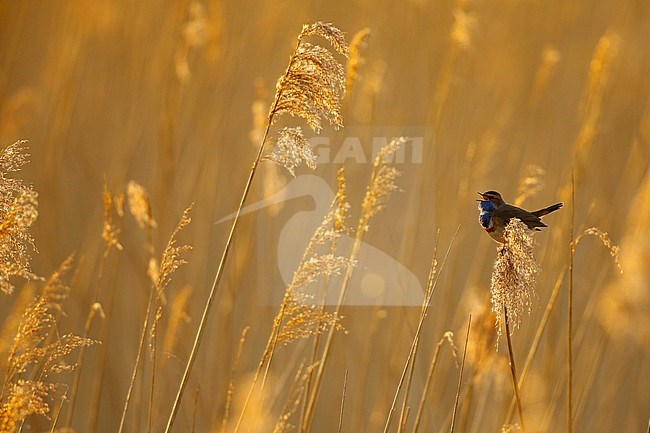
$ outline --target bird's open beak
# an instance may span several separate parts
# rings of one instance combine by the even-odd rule
[[[483,198],[481,199],[477,199],[477,201],[485,201],[485,197],[483,193],[478,192],[478,194]]]

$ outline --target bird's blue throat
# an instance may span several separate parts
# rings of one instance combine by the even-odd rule
[[[479,201],[478,208],[480,212],[479,219],[482,226],[487,230],[491,229],[493,226],[492,216],[495,209],[495,205],[491,201],[487,200],[485,201]]]

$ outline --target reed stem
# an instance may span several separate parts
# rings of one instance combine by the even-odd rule
[[[572,204],[571,209],[570,248],[569,277],[568,304],[567,339],[567,355],[568,361],[567,366],[568,370],[567,387],[567,429],[568,433],[573,433],[573,428],[572,416],[573,410],[572,403],[573,397],[572,393],[573,371],[572,340],[573,306],[573,277],[575,245],[574,238],[575,204],[575,186],[574,175],[572,171]]]
[[[281,88],[277,93],[271,109],[263,136],[243,190],[239,205],[235,214],[213,282],[199,323],[198,328],[193,344],[173,405],[164,433],[169,433],[176,416],[179,409],[181,399],[188,382],[190,373],[194,364],[203,335],[208,316],[214,302],[217,297],[219,285],[222,277],[225,264],[230,251],[235,230],[237,226],[243,208],[251,188],[253,180],[262,157],[268,135],[273,121],[273,117],[282,96]],[[288,66],[284,74],[286,76],[289,72],[294,61],[294,55],[292,55]],[[299,37],[294,54],[301,42]]]
[[[526,433],[526,431],[523,414],[523,407],[520,395],[516,372],[516,367],[513,349],[512,350],[511,334],[509,322],[508,313],[507,307],[504,306],[504,311],[506,332],[507,346],[508,346],[509,362],[513,387],[517,404],[519,419],[521,427],[523,433]]]
[[[471,326],[471,313],[469,317],[465,342],[463,356],[461,364],[458,385],[455,400],[454,409],[452,415],[451,425],[450,429],[450,433],[453,433],[454,431],[455,422],[462,384],[462,381],[466,356],[467,349],[469,338]]]

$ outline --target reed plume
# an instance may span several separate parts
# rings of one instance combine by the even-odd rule
[[[287,287],[279,310],[274,319],[272,331],[254,377],[235,430],[235,433],[240,426],[254,388],[266,363],[264,381],[268,373],[276,347],[285,346],[297,340],[320,334],[324,332],[342,329],[338,312],[325,312],[321,305],[317,305],[313,295],[306,290],[316,282],[322,280],[328,280],[331,276],[340,274],[343,270],[355,264],[351,259],[336,254],[336,244],[341,235],[347,230],[344,223],[349,206],[345,198],[345,183],[341,173],[339,173],[339,187],[328,212],[312,236],[290,283]],[[310,366],[309,373],[314,368]]]
[[[21,277],[25,279],[32,279],[36,276],[31,273],[29,249],[36,250],[33,238],[29,230],[37,218],[38,195],[31,186],[18,179],[9,177],[11,173],[20,171],[23,166],[28,163],[30,156],[27,152],[26,141],[18,141],[0,151],[0,291],[10,295],[13,291],[15,286],[9,281],[13,277]]]
[[[178,291],[170,302],[170,313],[163,340],[162,347],[163,353],[169,354],[173,352],[180,338],[179,332],[182,328],[182,326],[190,323],[190,317],[187,311],[193,291],[192,285],[185,285]]]
[[[473,13],[466,10],[465,2],[458,1],[458,6],[453,10],[454,22],[450,36],[451,41],[461,50],[471,49],[473,33],[475,33],[476,23],[476,17]]]
[[[273,433],[288,433],[296,430],[298,427],[290,422],[291,418],[298,412],[302,398],[304,397],[309,378],[316,365],[313,364],[305,368],[301,365],[296,374],[287,398],[283,406],[281,414],[273,430]]]
[[[324,38],[341,54],[348,57],[349,50],[343,33],[332,24],[317,22],[312,24],[304,25],[298,39],[296,47],[290,58],[288,67],[277,82],[275,98],[270,107],[267,124],[241,196],[238,207],[232,222],[210,291],[207,298],[188,360],[164,432],[169,433],[178,411],[180,402],[188,381],[203,335],[206,321],[216,296],[236,228],[259,164],[263,159],[266,142],[272,125],[282,113],[304,118],[315,131],[319,131],[324,120],[336,127],[342,126],[341,109],[341,98],[345,89],[344,84],[345,76],[343,66],[338,63],[330,51],[320,46],[307,43],[303,39],[310,36],[318,36]]]
[[[576,247],[585,236],[593,236],[599,239],[603,245],[607,249],[615,264],[619,272],[619,273],[623,273],[623,268],[620,261],[620,247],[614,244],[611,240],[607,232],[603,231],[597,227],[591,227],[586,229],[581,233],[577,236],[573,242],[573,246]]]
[[[73,257],[69,257],[61,265],[46,281],[39,297],[24,312],[8,356],[8,362],[0,399],[0,432],[14,432],[27,416],[35,414],[45,416],[51,411],[48,402],[60,385],[49,380],[50,374],[71,371],[76,367],[76,363],[67,363],[64,358],[75,350],[95,344],[94,340],[70,334],[58,336],[57,325],[57,317],[63,313],[63,301],[69,296],[70,288],[62,282],[62,278],[70,268]],[[31,379],[23,379],[22,375],[28,375]]]
[[[314,132],[320,132],[324,121],[337,128],[342,127],[341,103],[345,90],[346,73],[343,66],[327,48],[302,41],[306,36],[320,36],[328,40],[337,52],[349,58],[349,49],[345,41],[344,34],[331,24],[318,22],[313,24],[304,26],[298,38],[298,44],[290,59],[286,72],[277,82],[275,99],[268,116],[270,126],[283,114],[303,118]],[[284,127],[278,133],[278,138],[269,156],[264,158],[284,166],[295,177],[295,169],[302,161],[313,170],[316,166],[316,157],[300,127]]]
[[[385,205],[391,193],[399,189],[396,183],[400,173],[397,169],[389,164],[393,155],[409,140],[404,137],[399,137],[380,149],[374,160],[369,184],[361,206],[361,215],[358,221],[353,245],[349,257],[349,264],[343,276],[334,314],[339,315],[343,306],[347,290],[361,246],[365,234],[369,229],[369,224],[371,220]],[[334,327],[330,327],[321,355],[317,370],[314,377],[314,386],[310,393],[305,407],[302,424],[302,430],[308,430],[314,413],[314,408],[319,392],[322,379],[329,355],[335,329]]]
[[[104,262],[111,248],[115,247],[119,250],[123,250],[123,247],[119,241],[118,237],[120,233],[120,229],[115,226],[113,222],[112,210],[114,204],[123,202],[122,198],[116,200],[109,190],[104,180],[103,188],[104,224],[102,233],[102,237],[105,243],[104,248]]]
[[[303,162],[311,169],[316,169],[316,157],[307,138],[302,134],[302,130],[299,126],[294,128],[288,127],[280,130],[278,139],[271,153],[266,159],[285,167],[295,178],[295,169]]]
[[[204,5],[198,1],[190,1],[187,7],[187,18],[182,27],[182,40],[178,45],[175,55],[175,72],[177,77],[181,83],[186,83],[191,78],[190,59],[193,50],[202,46],[206,43],[207,35],[209,28],[210,17],[208,17]]]
[[[323,311],[320,306],[315,304],[314,296],[305,290],[318,281],[339,274],[350,265],[355,265],[349,258],[338,255],[332,251],[332,247],[346,230],[345,225],[341,222],[345,220],[345,213],[349,207],[340,189],[327,214],[313,235],[293,278],[286,290],[281,308],[282,314],[276,317],[276,325],[278,334],[277,343],[281,345],[286,345],[295,340],[318,334],[327,330],[331,327],[341,329],[338,314]]]
[[[550,45],[548,45],[543,48],[541,55],[541,60],[540,65],[536,73],[534,81],[533,90],[529,100],[529,106],[536,107],[538,103],[548,86],[549,81],[555,70],[558,63],[561,59],[561,55],[557,49]]]
[[[183,265],[189,263],[184,259],[184,255],[192,249],[192,245],[178,245],[177,241],[177,237],[180,232],[191,223],[191,217],[190,215],[193,205],[185,209],[179,221],[173,231],[162,255],[158,269],[152,272],[155,277],[155,286],[158,296],[162,296],[165,289],[170,282],[173,274]]]
[[[154,229],[157,227],[157,223],[153,217],[150,200],[143,186],[132,180],[127,184],[126,195],[128,202],[130,212],[135,219],[138,225],[141,229],[148,228]]]
[[[608,30],[600,39],[595,49],[591,60],[587,85],[584,92],[580,106],[581,124],[580,130],[576,139],[574,157],[575,164],[574,173],[576,182],[581,181],[587,165],[591,147],[598,131],[601,116],[604,97],[613,67],[619,53],[622,38],[614,31]],[[567,198],[569,192],[568,185],[564,192]]]
[[[192,245],[178,245],[176,239],[179,232],[189,225],[191,221],[190,213],[193,205],[190,205],[183,213],[171,236],[165,249],[163,252],[159,268],[155,267],[153,258],[150,262],[150,275],[154,283],[154,288],[156,294],[154,304],[154,315],[153,320],[149,334],[150,343],[151,369],[151,380],[149,402],[148,433],[152,430],[154,407],[154,392],[156,383],[157,351],[157,345],[158,325],[163,313],[163,309],[162,305],[166,304],[165,290],[171,280],[172,275],[182,266],[188,263],[183,256],[192,249]]]
[[[362,68],[366,61],[360,52],[367,46],[367,40],[371,32],[370,28],[364,28],[356,33],[352,38],[349,48],[349,58],[346,67],[346,76],[345,89],[346,95],[349,95],[353,85],[358,80],[359,74],[359,70]]]
[[[50,411],[50,407],[47,401],[49,396],[56,390],[56,385],[49,383],[20,379],[13,383],[6,399],[0,409],[0,431],[4,433],[9,433],[17,431],[21,424],[28,416],[35,415],[39,415],[46,417]]]
[[[524,176],[520,181],[517,191],[517,195],[513,205],[517,206],[521,206],[524,201],[537,195],[544,187],[544,179],[546,172],[544,169],[536,165],[528,165],[525,169]]]
[[[120,421],[119,432],[123,431],[126,417],[137,374],[139,369],[147,330],[149,326],[149,317],[152,310],[154,317],[149,331],[152,360],[152,379],[150,397],[150,414],[152,408],[155,373],[155,363],[157,328],[158,322],[162,315],[162,309],[160,305],[164,300],[164,292],[169,283],[174,272],[187,262],[182,256],[193,248],[189,245],[178,245],[176,237],[191,221],[190,213],[193,205],[190,205],[183,213],[172,233],[158,265],[153,258],[149,263],[148,273],[152,281],[152,286],[141,332],[137,354]],[[148,424],[151,430],[151,417]]]
[[[537,276],[541,272],[534,255],[534,240],[531,232],[524,223],[513,217],[505,228],[504,237],[505,243],[499,248],[492,275],[490,292],[491,296],[492,310],[496,315],[497,338],[501,335],[503,326],[505,330],[510,364],[511,377],[522,430],[526,432],[523,414],[523,407],[519,391],[514,354],[511,339],[511,325],[518,327],[525,311],[530,312],[532,300],[536,295],[535,288]]]
[[[647,275],[650,263],[650,222],[647,217],[650,212],[650,171],[647,171],[643,180],[629,207],[628,215],[626,219],[624,236],[621,243],[620,265],[626,272],[620,275],[606,287],[598,304],[598,319],[610,337],[615,339],[627,337],[633,340],[640,347],[647,347],[647,343],[650,339],[650,317],[648,313],[650,309],[650,280]]]
[[[491,296],[492,310],[497,316],[496,325],[497,331],[500,336],[503,323],[503,312],[506,308],[509,322],[515,327],[519,326],[524,312],[529,312],[533,299],[536,295],[535,286],[540,269],[534,256],[534,240],[531,232],[524,223],[513,217],[506,227],[504,235],[505,243],[500,247],[493,269],[490,292]]]
[[[0,371],[4,370],[7,365],[7,357],[13,343],[14,337],[21,322],[22,314],[32,303],[36,297],[36,287],[32,282],[23,286],[17,295],[11,308],[7,313],[3,321],[0,331]]]
[[[450,34],[450,40],[451,44],[442,61],[439,75],[436,84],[433,102],[434,106],[432,113],[433,117],[432,120],[437,132],[441,124],[442,114],[446,104],[453,79],[454,68],[461,53],[471,49],[473,42],[472,38],[477,25],[477,18],[474,12],[469,11],[468,2],[461,0],[457,0],[453,13],[454,21]]]

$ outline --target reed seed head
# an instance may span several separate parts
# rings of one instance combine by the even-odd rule
[[[323,305],[316,305],[313,294],[307,293],[307,288],[315,282],[339,274],[349,266],[355,265],[350,259],[336,254],[336,246],[339,238],[346,230],[344,223],[349,206],[345,199],[345,181],[342,171],[339,171],[339,186],[338,191],[331,205],[330,210],[314,233],[303,255],[301,262],[295,272],[292,280],[286,290],[281,309],[274,321],[274,327],[279,330],[277,341],[278,345],[286,345],[294,341],[324,332],[332,327],[341,328],[339,314],[324,311]]]
[[[290,59],[289,65],[284,75],[278,81],[276,85],[276,96],[269,115],[270,121],[275,122],[280,114],[286,113],[296,117],[304,118],[312,129],[317,132],[321,130],[323,120],[338,128],[342,126],[341,107],[341,100],[345,91],[345,71],[343,66],[327,48],[302,41],[305,36],[320,36],[328,40],[337,51],[347,57],[350,53],[342,32],[331,24],[318,22],[313,24],[304,26],[299,38],[298,45]]]
[[[263,159],[269,160],[283,166],[295,177],[295,169],[304,162],[311,170],[316,169],[316,157],[311,148],[309,141],[304,137],[301,127],[287,127],[279,130],[279,137],[270,155]]]
[[[603,231],[597,227],[592,227],[586,229],[580,234],[576,237],[573,243],[574,249],[579,243],[583,237],[589,235],[597,237],[608,250],[619,272],[623,274],[623,269],[620,260],[620,247],[613,244],[609,237],[608,233]]]
[[[465,10],[462,6],[457,6],[453,13],[454,17],[454,22],[451,33],[451,40],[457,47],[463,50],[466,50],[472,47],[472,38],[476,25],[476,16],[472,13]]]
[[[132,180],[127,185],[126,193],[130,211],[140,228],[148,228],[153,229],[157,227],[157,224],[152,215],[151,204],[146,191],[143,186]]]
[[[191,223],[190,213],[193,205],[190,205],[183,213],[168,242],[167,246],[163,252],[158,272],[157,273],[156,286],[159,296],[162,296],[164,290],[169,283],[174,272],[183,265],[188,263],[182,256],[193,248],[189,245],[177,245],[177,238],[178,233]]]
[[[63,276],[71,267],[72,257],[68,257],[45,283],[42,293],[35,301],[25,309],[8,355],[5,379],[1,393],[3,397],[0,403],[0,432],[13,432],[30,415],[47,416],[50,410],[47,400],[57,391],[58,384],[47,381],[52,373],[60,373],[72,370],[76,367],[75,363],[69,364],[64,358],[78,348],[86,347],[98,343],[93,340],[71,334],[59,336],[56,316],[64,314],[62,302],[69,294],[69,289],[61,280]],[[25,381],[21,376],[35,378]]]
[[[47,416],[50,409],[46,400],[51,393],[56,389],[55,385],[38,381],[20,379],[16,382],[12,384],[4,403],[0,408],[0,431],[5,432],[15,432],[24,420],[31,415],[36,415]]]
[[[521,180],[517,192],[517,196],[514,202],[515,206],[521,206],[524,201],[537,195],[544,187],[544,178],[546,171],[542,168],[536,165],[528,165],[525,169],[524,177]]]
[[[396,183],[396,179],[400,176],[399,170],[388,164],[391,162],[395,152],[409,140],[405,137],[401,137],[391,141],[389,144],[381,148],[374,160],[370,183],[368,187],[362,203],[362,214],[360,223],[365,230],[368,231],[368,223],[371,218],[384,208],[385,204],[391,193],[399,189]]]
[[[38,215],[38,195],[31,187],[19,179],[9,177],[10,173],[19,171],[28,161],[30,156],[27,152],[26,141],[19,141],[1,150],[0,156],[0,291],[10,295],[13,291],[14,286],[9,279],[16,276],[28,279],[35,278],[30,269],[30,260],[29,249],[36,250],[33,237],[29,231],[36,220]]]
[[[540,269],[534,256],[534,240],[531,232],[524,223],[513,217],[505,228],[503,246],[499,247],[492,275],[490,291],[491,295],[492,311],[497,315],[496,326],[498,334],[500,334],[502,325],[504,308],[507,309],[509,323],[515,327],[519,326],[524,312],[529,312],[533,299],[536,295],[535,286]]]
[[[112,210],[115,199],[111,194],[106,184],[106,180],[104,180],[103,191],[104,219],[104,225],[102,234],[105,244],[105,248],[109,249],[113,247],[117,248],[118,250],[122,250],[123,248],[118,238],[120,231],[113,223]]]
[[[369,28],[364,28],[355,34],[352,39],[349,48],[349,58],[346,67],[346,94],[349,94],[353,85],[358,79],[360,69],[365,63],[365,59],[360,52],[366,47],[368,38],[371,32]]]
[[[350,55],[348,46],[345,40],[345,34],[331,23],[325,23],[321,21],[310,24],[304,24],[299,37],[300,40],[307,36],[319,36],[329,41],[332,46],[341,54],[347,58]]]

